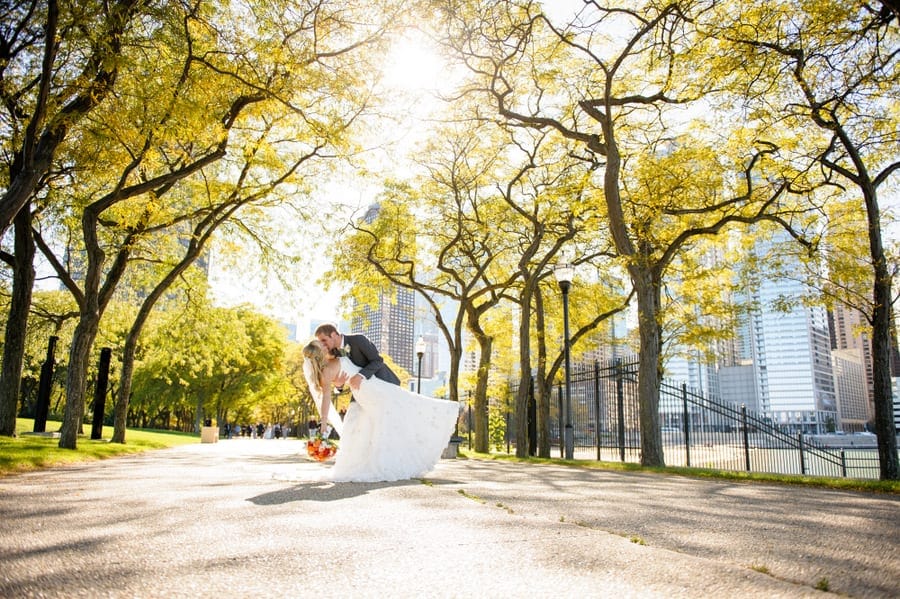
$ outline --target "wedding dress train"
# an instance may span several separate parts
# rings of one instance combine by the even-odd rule
[[[404,480],[424,475],[434,467],[448,443],[457,421],[459,411],[457,402],[429,398],[373,377],[362,381],[359,390],[354,392],[355,401],[351,402],[344,418],[339,448],[328,476],[333,481],[371,482]],[[347,358],[341,358],[341,367],[351,376],[360,370]]]

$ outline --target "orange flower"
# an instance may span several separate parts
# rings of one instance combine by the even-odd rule
[[[323,461],[336,454],[337,448],[329,441],[318,436],[307,442],[307,452],[308,456],[318,461]]]

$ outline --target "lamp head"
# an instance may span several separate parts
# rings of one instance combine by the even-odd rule
[[[569,262],[557,264],[554,269],[554,274],[563,292],[567,292],[574,278],[574,268]]]

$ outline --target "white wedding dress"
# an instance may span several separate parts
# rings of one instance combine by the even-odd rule
[[[338,452],[327,478],[337,482],[353,481],[360,482],[395,481],[419,477],[432,470],[439,460],[453,433],[459,413],[458,402],[425,397],[396,385],[374,377],[363,380],[343,419]],[[340,366],[351,376],[361,370],[344,356]]]

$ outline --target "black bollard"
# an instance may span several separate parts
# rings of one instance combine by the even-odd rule
[[[537,456],[537,412],[535,395],[534,390],[534,376],[530,377],[530,384],[527,407],[528,428],[528,456]]]
[[[108,381],[108,375],[111,357],[111,348],[103,347],[101,351],[97,381],[95,388],[93,407],[94,412],[93,414],[91,440],[97,440],[102,439],[102,432]]]
[[[51,336],[49,339],[46,358],[41,368],[38,393],[36,405],[33,432],[37,433],[46,431],[46,423],[49,411],[51,386],[55,361],[54,357],[56,344],[58,340],[58,336]]]

